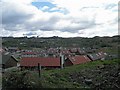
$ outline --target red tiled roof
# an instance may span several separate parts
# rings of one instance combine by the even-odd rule
[[[20,66],[38,66],[38,64],[39,62],[41,66],[60,66],[60,58],[58,58],[48,57],[50,58],[46,57],[48,58],[42,57],[26,57],[22,58],[22,60],[20,62]]]
[[[77,52],[77,48],[73,48],[69,50],[71,51],[69,52],[73,52],[73,53]]]
[[[70,54],[72,53],[68,50],[61,50],[61,53],[64,54]]]
[[[70,60],[73,64],[74,65],[83,63],[91,61],[88,57],[84,55],[85,56],[79,56],[69,57]]]

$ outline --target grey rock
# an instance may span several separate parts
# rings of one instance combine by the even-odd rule
[[[85,83],[88,85],[92,84],[92,79],[85,79]]]

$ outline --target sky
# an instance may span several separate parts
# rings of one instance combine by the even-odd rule
[[[120,0],[1,0],[0,5],[1,3],[0,7],[2,8],[0,15],[2,18],[2,22],[0,27],[2,31],[2,33],[0,33],[0,36],[8,36],[21,37],[26,36],[31,37],[35,36],[44,37],[50,37],[54,36],[65,37],[85,37],[104,36],[111,36],[118,35],[118,1]]]

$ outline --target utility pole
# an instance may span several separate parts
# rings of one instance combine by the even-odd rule
[[[2,73],[6,72],[5,71],[5,64],[2,64]]]
[[[62,70],[64,67],[64,54],[63,56],[60,52],[60,64]]]
[[[41,77],[41,66],[39,62],[38,65],[38,66],[39,78]]]

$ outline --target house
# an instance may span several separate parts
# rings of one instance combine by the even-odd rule
[[[76,53],[77,52],[77,48],[72,48],[68,50],[72,53]]]
[[[81,49],[83,48],[78,48],[76,54],[79,55],[85,55],[86,54],[85,50]]]
[[[50,56],[57,56],[58,52],[59,51],[55,48],[49,48],[47,51],[47,55]]]
[[[0,60],[0,67],[5,69],[6,68],[14,67],[18,65],[18,61],[17,60],[14,56],[8,54],[6,55],[2,55],[2,59],[1,57],[2,60]]]
[[[39,57],[48,57],[47,51],[46,50],[42,50],[38,52]]]
[[[72,54],[73,53],[76,55],[85,55],[87,53],[81,48],[72,48],[69,50]]]
[[[8,47],[8,51],[11,52],[16,52],[18,49],[19,51],[18,47]]]
[[[87,55],[90,59],[91,61],[98,60],[104,60],[107,54],[102,52],[98,52],[98,53],[89,54]]]
[[[88,47],[83,50],[87,53],[94,53],[95,52],[92,48]]]
[[[72,55],[72,54],[69,50],[65,49],[67,50],[62,50],[59,52],[66,56]]]
[[[98,52],[98,54],[101,60],[105,60],[105,59],[107,55],[107,53],[102,52]]]
[[[78,56],[72,56],[68,57],[65,61],[64,66],[68,66],[81,64],[84,63],[92,61],[85,55],[80,56],[82,55],[76,55]]]
[[[29,52],[24,52],[22,53],[22,57],[38,57],[38,54],[35,52],[31,52],[33,51]]]
[[[42,68],[48,68],[46,69],[56,68],[60,68],[61,67],[61,63],[62,59],[61,61],[60,56],[59,58],[51,57],[23,57],[20,62],[20,66],[22,70],[23,68],[27,69],[31,69],[32,70],[37,69],[38,65],[38,62],[40,64]]]
[[[100,55],[94,54],[89,54],[87,55],[91,61],[98,60],[100,59],[99,56]]]

